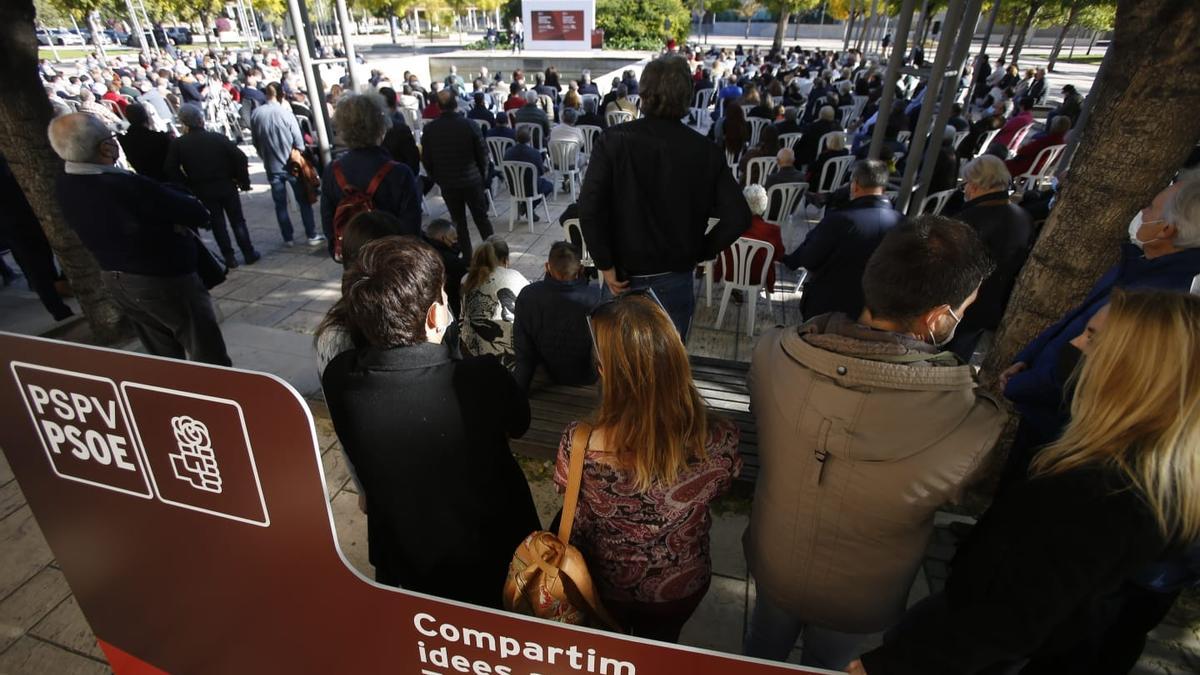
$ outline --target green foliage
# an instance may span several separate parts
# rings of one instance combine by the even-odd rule
[[[660,49],[668,37],[673,37],[680,43],[686,40],[691,27],[690,13],[681,0],[599,0],[596,4],[596,26],[605,31],[605,43],[608,47],[624,49]],[[670,20],[670,30],[665,29],[665,20]]]

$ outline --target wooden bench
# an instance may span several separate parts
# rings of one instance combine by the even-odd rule
[[[522,438],[511,440],[510,445],[514,451],[538,459],[554,459],[563,431],[569,422],[588,418],[599,405],[599,386],[566,386],[553,384],[539,376],[533,383],[530,394],[531,420],[530,428]],[[691,357],[693,380],[711,412],[734,422],[740,430],[740,450],[744,463],[741,480],[754,483],[758,468],[757,435],[755,423],[749,411],[749,395],[745,380],[749,364],[701,357]]]

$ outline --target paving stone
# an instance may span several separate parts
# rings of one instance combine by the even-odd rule
[[[724,513],[713,515],[713,525],[710,535],[713,573],[733,578],[747,579],[747,566],[742,547],[742,535],[749,523],[749,515],[734,513]]]
[[[275,327],[307,335],[314,335],[318,326],[324,318],[325,314],[319,312],[309,311],[301,309],[294,312],[276,324]]]
[[[27,635],[0,654],[0,673],[11,674],[95,675],[107,675],[112,672],[106,662],[91,659],[71,652]]]
[[[53,555],[40,531],[29,507],[24,506],[0,520],[0,598],[5,597],[34,576],[53,559]]]
[[[258,299],[259,303],[283,307],[301,307],[314,299],[324,296],[325,287],[324,282],[315,280],[289,278],[285,283],[275,288]]]
[[[322,465],[328,492],[328,497],[332,499],[351,479],[346,455],[338,444],[327,449],[322,456]]]
[[[0,452],[0,485],[6,484],[10,481],[14,480],[15,477],[6,457],[2,450]]]
[[[708,592],[692,617],[684,627],[680,639],[681,644],[732,653],[740,653],[747,600],[745,580],[714,575]]]
[[[338,542],[343,554],[351,566],[369,579],[374,579],[374,567],[369,563],[366,522],[366,515],[359,510],[357,494],[347,491],[342,491],[335,496],[331,503]]]
[[[25,504],[25,499],[17,481],[12,480],[0,486],[0,519],[14,512]]]
[[[31,634],[47,641],[103,661],[105,657],[97,643],[95,636],[74,597],[69,597],[30,630]]]
[[[42,570],[0,602],[0,652],[19,639],[45,616],[72,594],[61,571],[48,567]]]
[[[287,283],[289,278],[277,275],[253,273],[246,272],[247,275],[251,275],[249,279],[235,288],[225,296],[231,299],[247,302],[257,302],[264,296]]]

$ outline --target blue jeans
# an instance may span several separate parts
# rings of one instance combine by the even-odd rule
[[[287,173],[270,173],[268,177],[272,198],[274,202],[276,214],[282,236],[285,241],[293,241],[293,228],[288,211],[287,194],[287,185],[291,185],[292,192],[298,204],[303,224],[307,237],[311,239],[316,236],[316,230],[312,205],[306,200],[297,178]]]
[[[685,344],[695,307],[695,297],[694,278],[692,272],[677,272],[645,277],[634,276],[629,278],[629,290],[651,288],[667,312]],[[613,297],[606,284],[602,284],[602,300]]]
[[[841,671],[858,656],[860,647],[869,635],[838,632],[805,622],[769,601],[761,591],[756,598],[754,608],[744,636],[743,652],[747,656],[784,662],[788,659],[799,636],[803,633],[804,638],[801,665]]]

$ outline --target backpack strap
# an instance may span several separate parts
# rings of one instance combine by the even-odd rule
[[[579,422],[572,434],[570,462],[562,515],[558,535],[558,539],[565,544],[569,544],[582,482],[586,452],[590,439],[592,430],[587,424]]]
[[[387,161],[380,167],[368,185],[366,192],[367,196],[372,198],[390,172],[397,163],[394,161]]]
[[[339,189],[344,193],[351,188],[346,179],[343,172],[340,160],[332,163],[335,180]]]

